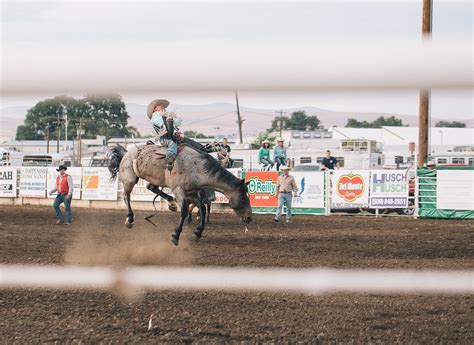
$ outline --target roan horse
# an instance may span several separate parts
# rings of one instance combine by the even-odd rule
[[[179,152],[171,172],[166,169],[165,152],[166,148],[154,145],[148,145],[141,147],[132,146],[128,151],[119,144],[112,149],[110,155],[111,159],[108,167],[114,180],[118,173],[124,188],[124,200],[128,209],[128,213],[125,223],[128,227],[132,227],[134,222],[134,216],[130,200],[130,195],[139,178],[143,179],[156,186],[169,187],[174,195],[181,210],[181,219],[172,236],[172,242],[177,246],[184,222],[188,214],[190,199],[199,206],[201,216],[200,223],[193,234],[199,239],[202,235],[205,225],[205,208],[197,192],[205,188],[218,191],[226,195],[229,199],[229,205],[244,223],[248,224],[252,219],[252,212],[245,182],[221,167],[218,161],[206,153],[198,151],[181,143],[179,147]]]

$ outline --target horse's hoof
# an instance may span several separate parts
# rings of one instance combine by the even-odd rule
[[[178,239],[173,236],[171,236],[171,242],[176,246],[178,246],[179,242],[179,239]]]
[[[133,221],[131,224],[128,220],[128,218],[125,222],[125,226],[130,229],[132,228],[134,224]]]
[[[173,202],[169,202],[168,205],[169,210],[173,212],[177,212],[178,211],[178,207],[176,201],[171,201]]]
[[[202,236],[202,231],[200,231],[196,230],[195,232],[194,230],[194,234],[196,238],[196,241],[200,240]]]

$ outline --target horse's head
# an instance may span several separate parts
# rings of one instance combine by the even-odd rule
[[[252,217],[252,211],[248,194],[247,186],[244,180],[242,180],[238,187],[230,194],[229,201],[229,205],[239,217],[241,217],[242,221],[247,224],[251,223]]]

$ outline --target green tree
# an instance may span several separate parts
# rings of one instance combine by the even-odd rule
[[[94,138],[98,135],[113,136],[141,136],[136,128],[127,125],[129,116],[125,109],[125,105],[119,95],[99,96],[89,95],[81,99],[77,99],[63,95],[41,101],[28,110],[24,123],[17,128],[16,137],[17,140],[38,140],[45,139],[49,136],[50,140],[57,140],[58,128],[60,129],[60,138],[65,139],[65,126],[67,117],[68,135],[69,140],[78,136],[79,124],[82,119],[84,133],[83,138]]]
[[[205,134],[192,130],[188,130],[183,132],[185,137],[194,138],[210,138],[212,137]]]
[[[265,140],[269,141],[271,146],[275,146],[277,138],[277,134],[276,133],[272,133],[267,131],[268,132],[263,132],[258,135],[253,141],[251,144],[251,148],[254,149],[258,149],[262,146],[262,142]]]
[[[316,116],[309,116],[303,111],[296,111],[291,114],[290,117],[284,116],[280,117],[280,116],[274,118],[271,123],[271,127],[266,131],[271,132],[278,131],[280,127],[280,120],[283,120],[283,124],[282,128],[286,130],[307,130],[305,129],[314,130],[319,127],[320,121]]]
[[[448,121],[440,121],[436,123],[435,127],[441,127],[460,128],[464,128],[466,127],[466,123],[455,121],[450,122]]]
[[[359,121],[353,118],[349,118],[347,122],[345,127],[354,128],[380,128],[384,126],[395,126],[400,127],[405,126],[402,121],[402,120],[392,116],[386,118],[382,116],[371,122],[363,121]]]

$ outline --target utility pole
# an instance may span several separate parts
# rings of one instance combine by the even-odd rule
[[[243,143],[242,126],[242,125],[245,120],[244,121],[241,117],[239,105],[238,96],[237,92],[235,92],[236,103],[237,111],[237,115],[238,119],[237,122],[239,130],[239,141],[241,145]]]
[[[281,109],[278,111],[275,112],[280,114],[279,118],[278,116],[279,122],[279,134],[280,138],[282,137],[283,123],[283,114],[286,114],[286,112],[283,112]]]
[[[47,150],[48,155],[50,150],[49,139],[50,141],[49,134],[49,126],[47,126],[46,129],[46,133],[47,149]]]
[[[82,122],[83,118],[81,116],[79,123],[79,157],[79,166],[82,166]]]
[[[57,117],[57,153],[59,153],[59,149],[60,133],[60,115],[58,112]]]
[[[424,90],[420,90],[419,113],[419,130],[418,165],[423,166],[427,162],[428,152],[428,142],[429,120],[430,96],[430,90]],[[422,40],[430,40],[432,29],[432,0],[423,0],[422,29]]]

